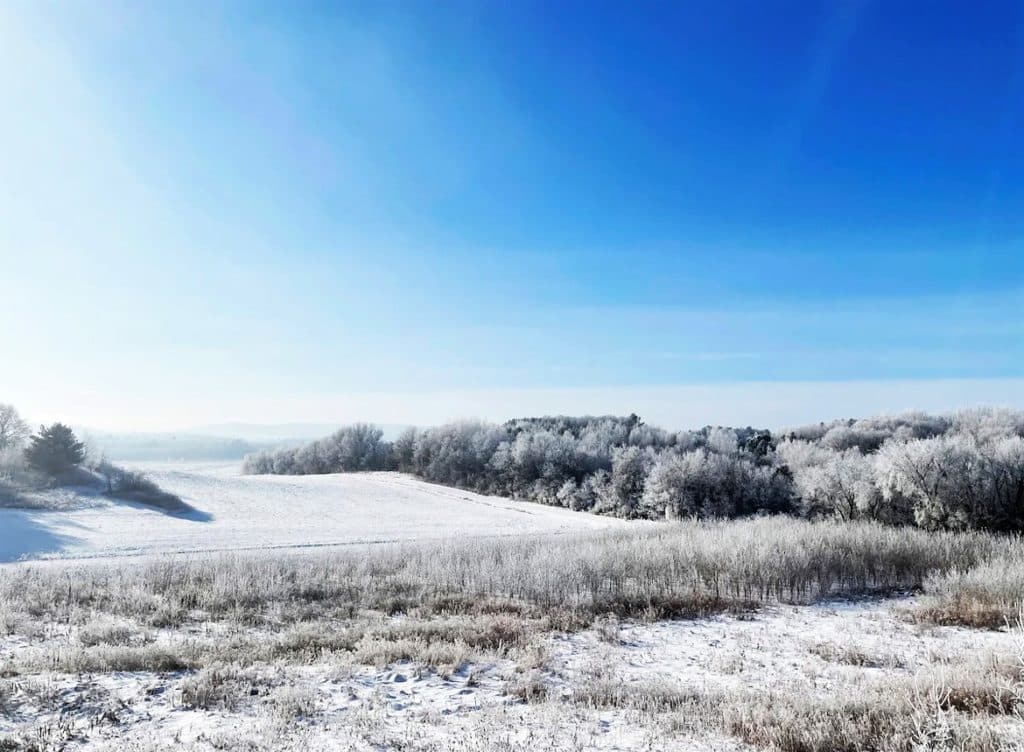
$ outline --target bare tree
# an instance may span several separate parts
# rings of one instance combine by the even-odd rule
[[[30,434],[29,426],[21,417],[18,412],[11,404],[0,404],[0,451],[16,448],[21,445]]]

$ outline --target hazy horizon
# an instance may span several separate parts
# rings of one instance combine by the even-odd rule
[[[846,382],[747,382],[713,385],[676,385],[632,388],[479,391],[467,390],[429,394],[410,394],[308,395],[263,413],[261,420],[238,419],[234,413],[218,413],[225,405],[195,404],[192,422],[178,414],[155,423],[129,416],[121,422],[111,421],[104,405],[22,410],[32,424],[59,420],[92,430],[116,433],[184,433],[228,438],[279,439],[313,438],[320,434],[308,429],[289,436],[277,431],[268,437],[252,431],[210,431],[210,428],[284,428],[290,426],[325,429],[360,422],[391,426],[430,426],[458,420],[475,419],[497,422],[519,417],[553,415],[627,415],[634,412],[650,424],[669,429],[695,429],[706,425],[749,426],[774,429],[841,419],[900,413],[916,410],[944,414],[971,407],[1023,407],[1024,379],[850,381]],[[92,415],[94,419],[78,419],[77,415]],[[210,418],[227,414],[223,421]]]

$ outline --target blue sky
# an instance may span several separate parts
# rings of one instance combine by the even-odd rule
[[[0,236],[3,378],[0,395],[33,417],[148,430],[232,420],[260,422],[372,420],[428,422],[473,414],[498,419],[522,412],[621,412],[636,403],[653,422],[677,425],[732,420],[739,400],[753,423],[835,417],[874,409],[951,408],[962,402],[1024,403],[1024,180],[1024,12],[1017,3],[747,2],[640,3],[14,3],[0,5],[0,93],[7,105],[0,127]],[[792,404],[796,384],[809,396]]]

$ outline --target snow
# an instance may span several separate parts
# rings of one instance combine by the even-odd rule
[[[575,677],[612,668],[615,680],[626,685],[663,685],[707,691],[727,691],[759,686],[796,692],[819,693],[902,675],[909,677],[932,665],[953,663],[965,656],[1015,652],[1018,636],[1005,630],[987,631],[956,627],[921,627],[899,616],[912,605],[912,598],[833,602],[805,606],[775,604],[754,615],[740,617],[727,615],[698,619],[623,625],[617,643],[607,644],[594,630],[554,637],[550,664],[558,675]],[[873,661],[867,665],[852,665],[828,656],[829,650],[852,651]]]
[[[55,511],[0,508],[0,561],[58,558],[84,559],[171,553],[190,553],[268,549],[293,549],[472,536],[533,535],[616,528],[628,524],[623,521],[532,503],[487,496],[423,482],[406,475],[387,472],[309,476],[243,476],[237,463],[140,464],[132,468],[145,471],[161,488],[178,495],[197,511],[187,516],[173,516],[141,505],[86,497],[77,508]]]
[[[448,674],[406,661],[377,667],[358,664],[346,653],[244,666],[258,678],[237,695],[235,707],[191,708],[184,702],[183,686],[195,672],[59,674],[44,659],[6,685],[0,734],[24,734],[63,743],[74,750],[240,749],[435,750],[545,749],[734,751],[748,748],[711,730],[695,733],[627,708],[598,709],[570,702],[574,691],[605,685],[641,693],[652,687],[713,697],[748,691],[783,691],[798,696],[849,696],[877,683],[996,654],[1019,652],[1019,633],[918,626],[900,616],[913,599],[825,602],[810,606],[771,605],[756,613],[674,621],[609,623],[578,632],[537,635],[540,659],[478,657]],[[197,511],[184,517],[96,497],[82,498],[61,511],[0,508],[0,560],[109,561],[116,557],[261,549],[292,551],[382,542],[475,536],[546,535],[624,527],[624,521],[437,486],[395,472],[317,476],[241,476],[237,464],[190,464],[139,464],[160,487],[179,495]],[[50,622],[31,634],[0,635],[0,665],[80,648],[79,624]],[[199,639],[227,639],[253,629],[260,639],[274,627],[205,623],[156,631],[154,639],[171,647]],[[547,687],[547,700],[525,704],[505,690],[527,677]],[[298,719],[281,709],[298,702],[314,708],[309,717]]]
[[[496,749],[512,741],[529,748],[557,750],[737,750],[750,748],[709,731],[694,736],[623,709],[597,710],[569,703],[571,692],[598,680],[622,686],[692,689],[709,695],[730,690],[784,690],[806,695],[852,694],[872,684],[912,675],[923,669],[1016,650],[1019,636],[1007,631],[981,631],[950,627],[920,628],[900,618],[900,610],[910,605],[909,598],[806,606],[772,606],[754,615],[620,625],[617,640],[608,641],[608,629],[547,636],[547,661],[535,672],[551,691],[547,701],[528,705],[505,693],[506,682],[524,674],[524,668],[507,659],[474,663],[446,675],[406,661],[380,668],[352,664],[340,656],[329,656],[310,664],[264,665],[256,693],[243,692],[235,709],[194,709],[182,703],[181,684],[188,673],[114,673],[79,676],[48,673],[32,678],[59,696],[62,718],[78,732],[77,750],[111,749],[115,740],[127,749],[150,749],[141,742],[172,741],[178,749],[213,750],[223,738],[237,745],[249,735],[277,738],[270,748],[342,750],[407,749]],[[21,685],[6,702],[14,712],[0,722],[0,731],[11,732],[45,721],[51,711],[34,712],[32,694]],[[878,666],[857,666],[823,658],[814,648],[824,645],[861,648],[869,655],[890,657]],[[307,697],[316,710],[309,719],[289,721],[284,732],[273,716],[278,698]],[[23,638],[0,638],[0,659],[26,648]],[[110,708],[116,723],[88,724],[101,708]],[[45,642],[69,639],[51,631]]]

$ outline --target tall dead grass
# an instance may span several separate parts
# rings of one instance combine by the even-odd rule
[[[779,752],[920,752],[927,750],[950,752],[1002,752],[1014,749],[1012,727],[1024,720],[1024,656],[1009,655],[966,663],[953,669],[933,670],[858,688],[820,693],[747,687],[721,690],[661,684],[637,685],[602,677],[576,688],[569,698],[572,703],[594,709],[629,709],[689,733],[711,730],[733,736],[754,747]],[[543,687],[534,696],[544,698]]]
[[[918,619],[932,623],[951,625],[963,625],[984,628],[1001,628],[1014,620],[1024,607],[1024,553],[1018,545],[1012,550],[986,560],[972,567],[937,571],[926,579],[925,590],[929,596],[914,612]]]
[[[5,624],[24,618],[76,622],[100,613],[158,627],[178,625],[190,619],[283,624],[326,618],[348,618],[365,611],[424,616],[500,613],[547,619],[566,628],[588,623],[601,614],[645,619],[697,615],[776,600],[802,603],[825,597],[928,588],[947,594],[970,587],[981,593],[986,586],[1007,604],[1020,595],[1023,576],[1006,563],[1022,560],[1020,540],[979,533],[936,533],[864,523],[814,522],[774,518],[725,522],[691,522],[632,531],[592,535],[380,546],[313,555],[228,555],[193,559],[171,558],[63,567],[32,565],[0,568],[0,596]]]

